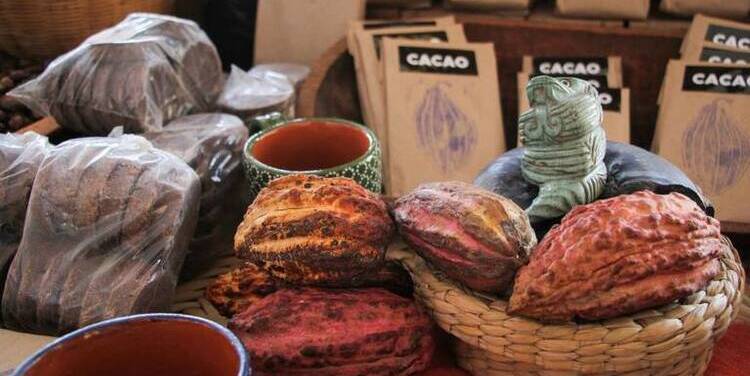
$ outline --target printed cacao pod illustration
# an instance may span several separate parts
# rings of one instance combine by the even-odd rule
[[[274,180],[260,192],[246,213],[235,235],[235,252],[239,258],[260,265],[274,277],[288,284],[336,287],[350,287],[351,280],[365,273],[379,268],[384,262],[385,249],[395,229],[383,199],[348,178],[325,178],[309,175],[291,175]]]
[[[508,288],[518,268],[526,263],[531,250],[536,244],[536,237],[524,211],[510,200],[480,188],[461,182],[443,182],[422,185],[396,202],[394,213],[399,230],[406,242],[434,266],[451,278],[477,291],[493,293],[501,293]]]
[[[300,289],[282,289],[268,296],[231,320],[228,326],[243,342],[251,357],[254,375],[291,375],[340,376],[369,375],[409,375],[425,369],[431,360],[435,345],[432,320],[414,302],[382,289],[329,289],[304,288]]]
[[[616,317],[672,302],[702,289],[720,270],[718,258],[727,246],[722,240],[718,220],[708,216],[690,198],[678,193],[659,195],[646,190],[576,207],[564,217],[560,225],[552,229],[534,250],[528,264],[519,270],[509,305],[509,312],[547,321],[563,321],[577,318],[593,320]]]
[[[446,174],[463,164],[472,152],[477,141],[477,130],[475,125],[443,90],[440,84],[437,84],[427,90],[424,98],[418,107],[415,116],[419,146],[428,151],[436,165]]]
[[[738,183],[744,176],[750,166],[750,136],[741,128],[739,123],[731,117],[731,113],[728,107],[733,103],[728,99],[718,98],[701,108],[697,117],[682,136],[683,148],[682,160],[691,177],[696,180],[699,186],[710,194],[720,194]]]

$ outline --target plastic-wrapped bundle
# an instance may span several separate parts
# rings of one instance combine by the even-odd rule
[[[3,296],[2,312],[5,325],[10,328],[39,333],[57,335],[105,319],[137,313],[168,309],[186,253],[188,243],[195,229],[200,188],[198,177],[187,164],[172,154],[154,148],[148,141],[139,136],[125,135],[111,138],[80,138],[65,142],[50,151],[41,164],[31,192],[23,236],[16,256],[11,264]]]
[[[250,71],[250,73],[264,74],[267,72],[273,72],[281,74],[287,77],[293,84],[296,90],[299,90],[301,85],[309,75],[311,70],[308,66],[300,64],[290,63],[271,63],[269,64],[260,64],[253,67]]]
[[[151,132],[142,135],[156,147],[177,155],[195,170],[200,179],[202,188],[198,227],[195,234],[196,240],[208,237],[210,242],[216,238],[209,235],[214,234],[224,210],[223,200],[241,176],[242,156],[242,149],[248,137],[248,130],[240,119],[232,115],[217,113],[207,113],[186,116],[176,119],[168,124],[161,131]],[[191,244],[184,271],[189,273],[206,261],[218,255],[214,252],[210,252],[211,247],[205,249],[201,243]]]
[[[5,270],[6,263],[10,261],[14,255],[21,239],[29,196],[38,168],[47,152],[52,148],[47,139],[48,138],[32,132],[23,135],[7,134],[0,134],[0,270]],[[5,281],[4,274],[0,273],[0,281]]]
[[[291,80],[282,74],[273,71],[247,72],[233,65],[231,71],[224,88],[217,101],[217,106],[223,111],[237,115],[248,125],[252,124],[255,117],[274,113],[278,113],[289,119],[294,116],[295,90]]]
[[[163,123],[190,112],[207,110],[213,105],[223,86],[223,75],[219,58],[215,48],[203,31],[194,22],[168,16],[140,13],[129,15],[123,22],[90,37],[75,49],[54,60],[40,76],[9,92],[38,114],[51,115],[64,127],[87,135],[107,135],[114,126],[124,126],[126,133],[138,133],[162,128]]]

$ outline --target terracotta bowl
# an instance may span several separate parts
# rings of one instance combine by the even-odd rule
[[[290,174],[311,174],[329,177],[340,176],[352,178],[364,187],[379,194],[382,188],[381,151],[376,137],[370,129],[358,124],[340,119],[318,118],[310,118],[287,121],[260,132],[251,137],[245,145],[244,156],[245,173],[249,183],[249,192],[251,199],[272,180]]]
[[[241,342],[227,329],[213,322],[198,317],[176,314],[143,314],[107,320],[72,332],[51,343],[26,360],[14,371],[13,376],[42,376],[59,375],[92,376],[97,375],[120,376],[128,375],[231,376],[250,376],[250,368],[247,354]]]

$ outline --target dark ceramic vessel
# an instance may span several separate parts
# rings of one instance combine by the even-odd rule
[[[221,376],[249,376],[251,371],[247,354],[241,342],[228,329],[208,320],[192,316],[177,314],[143,314],[112,319],[82,328],[58,339],[46,346],[26,360],[13,372],[12,376],[39,376],[64,375],[87,376],[101,375],[116,376],[134,375]]]
[[[249,193],[251,200],[272,180],[289,174],[310,174],[328,177],[346,177],[351,178],[367,189],[376,193],[381,193],[382,183],[381,150],[376,137],[370,129],[358,124],[340,119],[318,118],[306,118],[284,122],[256,134],[247,141],[244,151],[244,166],[249,185]]]

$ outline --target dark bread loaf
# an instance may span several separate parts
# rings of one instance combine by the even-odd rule
[[[227,194],[241,177],[242,158],[243,148],[249,132],[241,120],[233,115],[217,113],[205,113],[186,116],[175,119],[160,130],[143,134],[155,147],[173,154],[179,157],[195,170],[201,181],[201,193],[198,229],[196,236],[212,232],[219,224],[221,219],[228,211],[224,204]],[[182,277],[187,277],[218,256],[218,252],[223,250],[219,247],[202,247],[197,244],[191,244]]]
[[[240,337],[250,355],[254,370],[260,375],[334,375],[338,376],[361,375],[409,375],[424,370],[430,362],[434,350],[433,325],[429,317],[412,301],[381,289],[324,289],[305,288],[301,289],[282,289],[264,298],[233,318],[228,327]]]
[[[197,175],[182,161],[168,153],[156,149],[139,136],[122,136],[117,138],[82,138],[65,142],[48,154],[39,170],[29,203],[27,223],[17,256],[11,266],[3,297],[2,315],[6,325],[10,328],[46,334],[57,335],[101,320],[133,313],[162,310],[169,304],[197,219],[197,203],[200,189]]]
[[[93,135],[107,135],[115,126],[123,126],[127,134],[161,129],[165,122],[193,111],[206,111],[212,107],[222,88],[224,79],[217,51],[207,36],[194,22],[167,16],[141,13],[131,15],[117,25],[93,35],[76,48],[53,61],[39,77],[20,86],[9,93],[39,114],[51,114],[61,126],[82,134]]]
[[[37,134],[32,131],[23,135],[5,134],[0,134],[0,287],[4,281],[6,265],[15,254],[22,235],[29,195],[38,169],[44,157],[51,147],[46,137]]]

